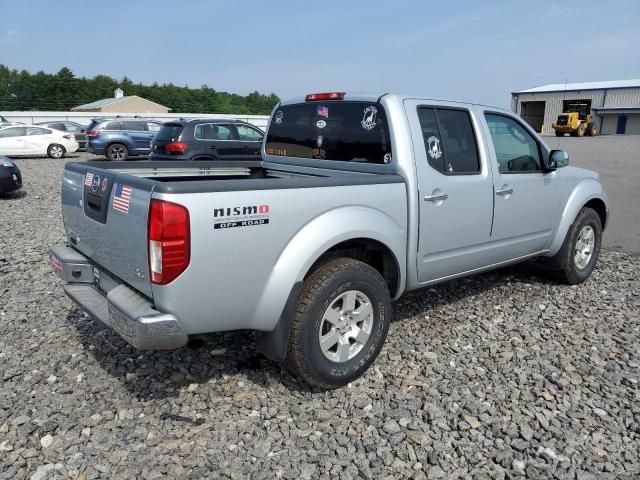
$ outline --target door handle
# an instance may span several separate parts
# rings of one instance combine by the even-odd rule
[[[436,193],[429,195],[425,195],[424,198],[425,201],[435,202],[447,200],[448,196],[446,193]]]
[[[496,195],[504,196],[509,195],[511,195],[513,192],[513,188],[510,187],[506,185],[503,185],[501,188],[495,191]]]
[[[216,147],[217,146],[214,145],[210,146],[210,149],[216,149]]]

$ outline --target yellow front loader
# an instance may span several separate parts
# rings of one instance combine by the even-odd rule
[[[588,113],[588,104],[572,104],[568,111],[559,115],[556,122],[552,123],[552,127],[555,131],[555,135],[559,137],[564,136],[565,132],[573,136],[581,137],[585,135],[594,136],[598,133],[590,113]]]

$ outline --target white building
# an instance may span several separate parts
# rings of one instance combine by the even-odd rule
[[[550,84],[518,91],[512,93],[512,110],[517,113],[539,132],[546,134],[553,134],[552,123],[556,121],[558,115],[565,111],[571,103],[585,103],[589,106],[598,129],[599,134],[640,134],[640,79],[627,80],[560,84]]]

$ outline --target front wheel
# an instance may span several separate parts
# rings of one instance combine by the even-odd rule
[[[602,237],[602,225],[600,217],[597,212],[590,208],[585,207],[578,214],[567,234],[563,247],[559,252],[562,268],[556,272],[559,280],[570,285],[582,283],[590,277],[595,267],[600,253]]]
[[[110,145],[107,149],[106,153],[108,159],[112,161],[123,161],[127,159],[128,155],[128,150],[126,146],[122,144],[117,143]]]
[[[386,338],[391,319],[390,295],[385,281],[376,269],[360,261],[348,258],[340,258],[327,263],[315,272],[306,280],[298,301],[291,327],[287,360],[288,367],[294,374],[312,386],[327,389],[340,387],[360,377],[376,359],[381,350]]]
[[[65,148],[61,145],[57,144],[53,144],[49,146],[47,150],[47,154],[50,158],[54,159],[58,159],[63,158],[66,152]]]

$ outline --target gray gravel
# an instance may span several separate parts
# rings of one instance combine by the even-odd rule
[[[138,353],[115,335],[99,327],[65,297],[45,258],[47,245],[64,240],[59,207],[59,183],[64,161],[32,159],[17,161],[25,179],[25,192],[0,199],[0,304],[0,479],[93,478],[356,478],[575,479],[640,478],[640,307],[639,256],[605,250],[593,278],[583,286],[569,287],[548,282],[532,263],[407,295],[394,306],[396,318],[380,358],[365,377],[337,392],[311,392],[275,364],[255,354],[251,333],[237,332],[210,336],[205,348],[159,353]]]

